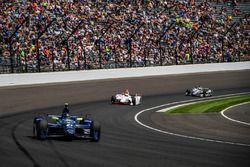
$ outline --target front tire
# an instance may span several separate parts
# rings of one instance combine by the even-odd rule
[[[209,97],[213,96],[213,92],[211,91],[209,95],[211,96]]]
[[[116,100],[115,96],[112,96],[111,99],[111,104],[113,104]]]
[[[205,97],[205,93],[203,92],[201,93],[200,94],[200,98],[201,98]]]
[[[36,122],[33,130],[33,136],[34,134],[36,138],[41,140],[45,140],[47,137],[47,132],[48,124],[47,120],[43,119],[43,120],[38,121],[40,122]]]
[[[91,137],[93,142],[98,142],[100,140],[101,130],[101,126],[99,122],[94,122],[92,123],[91,132]]]
[[[189,89],[187,89],[185,93],[186,96],[190,96],[190,92],[191,93]]]

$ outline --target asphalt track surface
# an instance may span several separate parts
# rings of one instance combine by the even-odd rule
[[[234,120],[236,120],[240,122],[244,122],[248,124],[250,124],[250,103],[246,103],[246,104],[239,105],[231,108],[225,111],[224,114],[228,117]],[[244,116],[244,117],[242,116],[243,114]]]
[[[163,104],[184,100],[197,99],[194,97],[188,97],[184,96],[185,90],[196,85],[201,85],[214,89],[214,95],[221,95],[244,92],[250,92],[250,70],[243,71],[193,74],[189,75],[176,75],[153,77],[122,79],[69,83],[31,86],[11,87],[4,87],[0,88],[0,103],[1,107],[0,126],[0,166],[22,166],[26,167],[33,166],[39,167],[48,166],[59,167],[80,166],[136,167],[189,166],[193,167],[196,166],[217,166],[226,167],[237,166],[246,167],[250,166],[250,147],[223,143],[210,142],[184,138],[160,133],[153,131],[142,126],[135,122],[134,118],[135,114],[142,110]],[[183,115],[167,116],[162,113],[155,113],[155,110],[151,110],[139,116],[140,121],[148,125],[164,130],[187,135],[225,141],[250,144],[250,130],[249,126],[241,125],[223,118],[220,114],[194,115]],[[85,140],[78,140],[68,141],[62,138],[54,138],[44,141],[40,141],[32,138],[32,117],[38,113],[43,113],[60,114],[63,107],[64,102],[69,102],[72,114],[77,115],[91,113],[93,119],[101,121],[102,127],[102,133],[100,142],[96,143]],[[143,97],[143,104],[138,106],[110,105],[110,96],[127,88],[133,93],[142,93]],[[246,112],[241,112],[243,118]]]

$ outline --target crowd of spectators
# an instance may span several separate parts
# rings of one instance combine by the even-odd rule
[[[15,65],[24,68],[30,68],[37,69],[38,64],[44,70],[86,69],[107,68],[137,66],[166,65],[175,64],[197,63],[231,61],[239,61],[240,57],[245,56],[249,58],[250,43],[250,16],[248,12],[237,24],[233,22],[233,16],[228,14],[225,8],[217,8],[212,5],[210,1],[204,1],[197,3],[193,0],[156,0],[152,1],[144,0],[129,0],[125,1],[113,0],[38,0],[2,0],[0,15],[0,63],[12,57]]]

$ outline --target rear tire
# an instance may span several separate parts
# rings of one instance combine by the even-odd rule
[[[132,103],[135,107],[136,103],[136,98],[134,97],[132,97]]]
[[[139,105],[140,104],[142,104],[142,97],[140,97]]]

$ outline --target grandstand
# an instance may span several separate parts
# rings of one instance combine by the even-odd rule
[[[249,15],[250,13],[250,1],[248,0],[244,1],[239,1],[235,7],[232,2],[233,1],[212,1],[210,2],[212,6],[219,10],[223,8],[225,11],[227,15],[232,16],[233,23],[234,22],[240,22],[240,20],[244,18],[245,15]],[[203,1],[201,0],[196,0],[197,4],[199,4]],[[219,20],[220,16],[221,15],[217,14],[216,16]],[[249,29],[250,31],[250,28]]]
[[[236,6],[232,2],[191,0],[149,1],[112,1],[58,0],[53,1],[49,0],[35,1],[24,0],[8,1],[4,0],[1,4],[0,19],[0,73],[36,72],[51,71],[80,70],[84,70],[104,68],[120,68],[146,66],[154,66],[180,64],[225,62],[232,61],[242,61],[249,60],[250,22],[249,17],[250,2],[246,1],[238,2]]]

